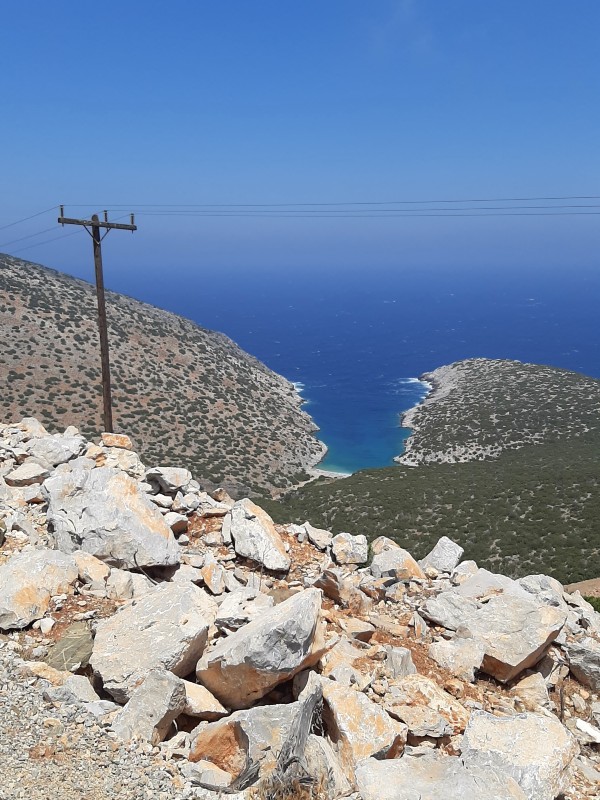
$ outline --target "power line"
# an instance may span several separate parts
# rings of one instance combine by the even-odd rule
[[[141,204],[137,203],[121,204],[69,204],[76,207],[94,207],[99,206],[117,209],[126,207],[149,208],[246,208],[255,207],[259,208],[280,207],[362,206],[373,205],[418,205],[444,203],[448,204],[494,202],[523,202],[573,200],[600,200],[600,195],[578,196],[569,195],[565,196],[534,196],[530,197],[450,199],[370,201],[335,202],[261,203],[236,203],[214,204],[209,203],[201,204],[186,203],[172,204],[167,203],[155,204]]]
[[[403,218],[407,219],[424,217],[439,218],[468,217],[496,217],[511,216],[515,217],[534,216],[581,216],[600,215],[600,211],[588,212],[583,211],[533,212],[511,212],[473,213],[422,213],[416,210],[412,212],[408,211],[387,213],[383,212],[365,213],[355,212],[308,215],[304,212],[292,213],[283,213],[275,217],[271,214],[257,212],[253,213],[243,212],[223,212],[187,213],[175,214],[167,212],[136,212],[140,216],[195,217],[199,219],[216,217],[229,218],[245,218],[250,219],[265,218],[272,219],[293,218],[316,219],[345,219],[368,218],[378,219],[393,218]]]
[[[10,223],[2,226],[0,226],[0,231],[5,229],[22,223],[57,209],[59,206],[55,206],[44,210],[27,217]]]
[[[76,235],[80,233],[80,231],[75,231],[75,232],[51,238],[26,247],[13,252],[13,255],[49,243],[57,240],[67,238]]]
[[[4,247],[8,245],[12,244],[29,239],[30,239],[48,232],[52,230],[55,230],[55,226],[50,227],[52,228],[47,228],[35,233],[13,240],[0,244],[0,247]]]

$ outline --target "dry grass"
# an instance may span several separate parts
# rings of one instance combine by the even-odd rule
[[[331,800],[331,796],[328,792],[323,779],[315,782],[301,780],[297,777],[290,776],[282,778],[274,772],[263,778],[249,790],[249,800]]]

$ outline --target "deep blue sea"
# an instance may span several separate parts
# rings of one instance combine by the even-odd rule
[[[416,379],[424,372],[459,359],[470,357],[510,358],[568,368],[600,378],[600,278],[597,271],[565,270],[551,273],[531,272],[526,267],[506,272],[465,271],[461,275],[443,270],[424,272],[374,270],[341,274],[264,273],[259,270],[232,274],[211,274],[210,270],[161,273],[142,282],[123,275],[111,280],[110,287],[193,319],[205,327],[221,330],[280,374],[301,385],[307,409],[321,429],[319,436],[330,448],[322,467],[351,473],[360,468],[389,465],[402,448],[408,432],[399,426],[399,414],[423,398],[425,389]]]

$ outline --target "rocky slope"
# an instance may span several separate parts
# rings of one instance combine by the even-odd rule
[[[541,574],[514,580],[462,560],[462,548],[444,536],[420,562],[384,535],[368,546],[364,534],[332,533],[309,525],[274,525],[267,513],[246,498],[235,502],[222,489],[205,494],[186,467],[143,466],[126,436],[104,436],[99,444],[90,443],[74,428],[52,436],[34,419],[0,427],[0,753],[4,776],[0,789],[1,800],[61,798],[65,800],[135,799],[332,800],[540,800],[597,798],[600,774],[600,617],[578,593],[568,594],[558,582]]]
[[[503,451],[528,445],[568,440],[586,433],[600,430],[600,381],[571,371],[508,360],[470,359],[441,367],[420,377],[432,385],[432,390],[423,402],[404,414],[402,420],[403,426],[412,429],[403,454],[395,458],[398,463],[408,466],[436,463],[457,463],[498,457]]]
[[[107,304],[116,430],[125,429],[134,436],[146,460],[169,464],[182,453],[197,477],[208,484],[226,484],[236,491],[281,488],[293,484],[323,456],[324,446],[313,436],[316,428],[310,417],[300,409],[301,402],[291,383],[269,370],[223,335],[202,328],[188,320],[118,294],[107,293]],[[33,414],[49,426],[75,424],[87,435],[98,435],[101,430],[101,398],[95,292],[91,285],[43,267],[8,256],[0,255],[0,372],[4,375],[1,423],[14,421],[24,414]]]

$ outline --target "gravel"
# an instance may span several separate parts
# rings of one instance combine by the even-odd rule
[[[166,758],[159,748],[120,741],[98,720],[75,705],[56,707],[43,699],[43,692],[51,684],[41,679],[24,677],[20,669],[22,662],[14,651],[15,643],[5,639],[0,644],[0,794],[0,800],[144,800],[182,800],[195,797],[195,790],[181,777],[176,762]]]

